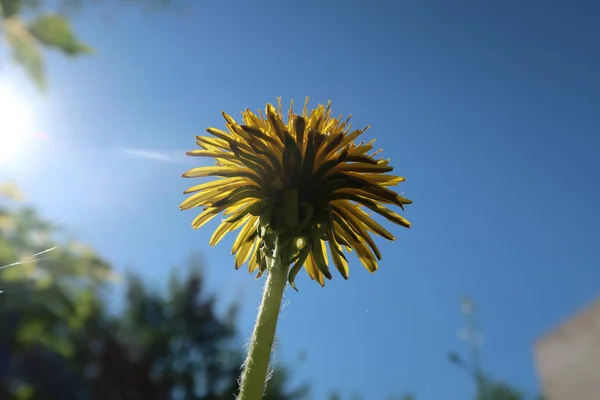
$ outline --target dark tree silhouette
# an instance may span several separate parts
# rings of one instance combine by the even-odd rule
[[[109,265],[90,249],[80,244],[57,240],[55,229],[28,207],[15,207],[5,199],[0,201],[0,267],[15,264],[0,270],[0,343],[0,399],[59,400],[160,400],[168,399],[211,400],[235,399],[237,381],[243,356],[235,325],[237,305],[232,305],[224,316],[216,312],[217,297],[205,289],[202,271],[197,260],[192,261],[182,278],[173,273],[165,293],[150,291],[139,276],[131,274],[127,277],[124,310],[115,315],[108,312],[104,302],[112,275]],[[309,387],[288,388],[287,369],[275,369],[265,398],[271,400],[305,400]],[[0,195],[12,192],[0,187]]]

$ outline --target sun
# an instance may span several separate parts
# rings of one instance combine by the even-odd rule
[[[33,112],[25,97],[19,93],[18,87],[5,83],[0,82],[0,166],[6,166],[11,164],[17,159],[23,156],[28,143],[34,135]]]

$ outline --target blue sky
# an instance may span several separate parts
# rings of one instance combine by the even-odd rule
[[[13,80],[30,104],[36,130],[48,136],[31,142],[21,158],[3,167],[3,177],[16,178],[50,219],[63,222],[74,234],[91,243],[121,271],[128,265],[143,273],[154,286],[162,287],[172,265],[183,264],[192,252],[201,252],[206,262],[210,284],[226,302],[237,298],[245,302],[240,329],[249,337],[262,284],[244,271],[235,271],[229,251],[232,237],[212,249],[207,244],[216,222],[196,232],[189,225],[195,213],[178,211],[184,189],[192,183],[179,177],[196,162],[181,155],[195,146],[193,137],[209,126],[222,126],[221,109],[237,116],[243,108],[258,109],[282,96],[284,103],[310,96],[312,105],[332,99],[334,113],[352,114],[355,126],[372,125],[365,137],[375,137],[399,174],[408,177],[401,189],[415,203],[403,214],[414,224],[410,230],[395,229],[396,243],[379,242],[384,256],[379,271],[371,275],[355,261],[348,282],[337,276],[322,289],[304,274],[296,280],[301,292],[288,291],[279,327],[278,359],[293,360],[298,352],[306,349],[309,358],[297,368],[297,379],[312,381],[316,400],[334,388],[345,395],[360,391],[369,399],[381,399],[388,394],[414,391],[419,400],[468,399],[474,389],[468,376],[445,360],[449,350],[467,351],[456,332],[463,326],[458,299],[466,293],[476,300],[484,337],[483,356],[485,369],[496,378],[512,382],[532,394],[539,389],[532,358],[532,343],[548,330],[599,295],[600,184],[600,54],[596,49],[600,33],[599,2],[555,2],[377,1],[265,1],[198,2],[192,13],[144,13],[132,8],[81,14],[76,24],[82,38],[97,48],[97,56],[73,62],[51,54],[49,58],[50,93],[42,99],[16,71],[4,69],[1,76]]]

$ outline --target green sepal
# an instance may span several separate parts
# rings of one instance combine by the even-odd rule
[[[288,281],[291,287],[298,292],[298,290],[295,284],[295,278],[303,266],[310,253],[310,247],[311,246],[307,245],[301,249],[297,257],[297,261],[292,267],[288,275]]]
[[[316,154],[315,153],[314,141],[315,131],[309,130],[307,138],[306,150],[302,162],[300,182],[300,185],[308,185],[311,181],[311,176],[313,171],[315,158]]]
[[[284,133],[285,137],[283,157],[283,163],[284,171],[287,175],[296,171],[297,171],[301,164],[302,158],[301,152],[296,143],[294,139],[289,133],[290,132],[285,131]],[[294,173],[295,176],[290,176],[290,180],[293,185],[297,184],[298,176]]]
[[[299,216],[298,191],[298,189],[292,189],[285,190],[282,194],[284,205],[284,219],[286,223],[289,227],[293,229],[299,227],[300,223]]]
[[[302,152],[306,123],[305,119],[301,116],[297,116],[294,120],[294,128],[296,135],[296,141],[297,145],[301,152]]]

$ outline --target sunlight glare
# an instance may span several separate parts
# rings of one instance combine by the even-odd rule
[[[25,150],[29,142],[34,137],[33,114],[31,108],[23,95],[21,95],[17,86],[0,82],[0,166],[5,166],[11,164],[19,158],[24,156]]]

